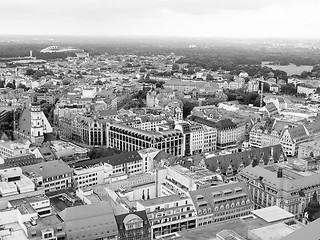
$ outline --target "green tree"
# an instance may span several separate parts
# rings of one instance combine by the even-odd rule
[[[16,89],[16,87],[13,83],[9,82],[8,82],[6,86],[7,88]]]
[[[88,154],[88,157],[91,159],[96,159],[98,158],[111,156],[116,155],[121,153],[122,151],[119,150],[115,148],[111,148],[100,147],[96,148],[92,148]]]
[[[289,83],[291,84],[288,84],[281,86],[281,93],[289,95],[293,95],[297,94],[297,89],[293,83]]]
[[[27,69],[25,75],[31,76],[34,75],[35,71],[36,70],[31,69]]]
[[[190,114],[194,107],[198,106],[198,103],[197,102],[185,101],[183,103],[183,117],[185,118],[190,115]]]
[[[176,71],[180,69],[179,64],[176,64],[176,63],[172,65],[172,70],[175,71]]]

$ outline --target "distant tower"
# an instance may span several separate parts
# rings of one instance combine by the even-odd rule
[[[33,52],[34,51],[30,50],[30,58],[34,57],[32,56]]]
[[[37,103],[32,103],[30,110],[31,114],[31,142],[36,143],[42,143],[44,140],[44,126],[43,121],[41,115],[40,105],[36,104]]]
[[[260,109],[262,107],[263,103],[263,82],[261,82],[261,87],[260,94],[261,92],[260,99]]]

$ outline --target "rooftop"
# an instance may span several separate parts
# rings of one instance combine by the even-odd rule
[[[60,160],[56,160],[54,161],[49,161],[27,166],[23,166],[22,168],[23,172],[34,172],[39,174],[44,177],[42,178],[47,178],[54,177],[59,175],[68,174],[72,173],[73,171],[66,163]]]
[[[168,203],[171,202],[178,201],[187,197],[183,197],[176,195],[172,195],[168,196],[160,197],[143,201],[139,201],[142,205],[146,207],[151,206],[162,204]]]
[[[272,222],[283,220],[294,217],[294,215],[287,211],[277,206],[272,206],[270,207],[263,208],[261,209],[253,210],[252,213],[257,216],[269,223]]]

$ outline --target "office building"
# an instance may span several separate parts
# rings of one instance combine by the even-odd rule
[[[170,154],[177,156],[183,156],[184,150],[183,135],[181,131],[174,129],[155,132],[151,132],[139,129],[136,129],[125,125],[113,123],[108,127],[107,132],[107,147],[113,147],[125,151],[134,151],[146,148],[156,148],[164,151]]]
[[[32,165],[22,167],[23,174],[24,173],[30,174],[34,173],[40,175],[43,179],[43,183],[41,184],[45,187],[45,192],[54,191],[70,187],[72,182],[71,183],[72,178],[73,170],[64,162],[60,160],[53,160],[55,161],[44,162]]]

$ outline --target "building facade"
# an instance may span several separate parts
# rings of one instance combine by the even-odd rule
[[[320,181],[319,173],[316,172],[306,171],[310,174],[306,175],[304,172],[292,167],[287,163],[280,163],[269,166],[257,166],[253,167],[250,165],[243,169],[238,176],[240,180],[244,181],[247,185],[249,189],[256,208],[262,208],[276,205],[299,217],[303,215],[306,205],[310,200],[315,190],[319,193]]]
[[[190,191],[189,193],[192,200],[197,213],[197,225],[199,227],[215,223],[250,215],[254,205],[253,204],[250,194],[245,184],[241,182],[237,182],[233,183],[225,184],[208,188],[200,189],[194,191]]]
[[[148,218],[145,211],[136,211],[138,212],[127,213],[119,215],[116,215],[115,217],[118,227],[119,234],[118,237],[119,240],[150,240],[151,238],[151,230]]]
[[[133,151],[142,149],[147,148],[156,148],[164,151],[170,154],[177,156],[183,156],[184,152],[184,148],[183,135],[179,130],[168,130],[156,132],[150,132],[143,130],[137,129],[123,125],[119,124],[110,124],[107,130],[107,147],[114,147],[121,150],[128,151]]]
[[[189,229],[196,227],[196,214],[193,206],[192,201],[189,197],[185,196],[172,195],[169,196],[152,199],[137,202],[137,210],[140,211],[144,210],[147,214],[151,227],[151,235],[152,239],[159,236],[168,234]]]

